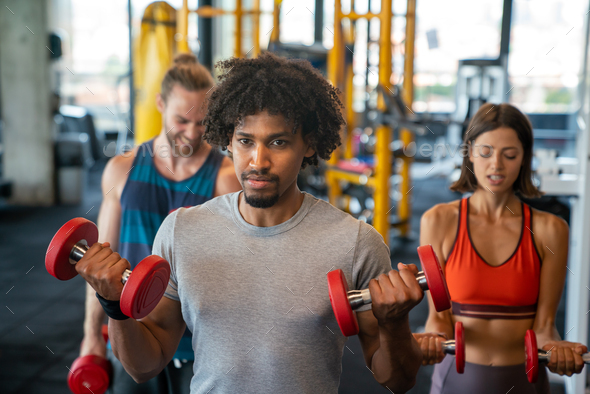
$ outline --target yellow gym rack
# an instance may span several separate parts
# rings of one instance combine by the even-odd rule
[[[325,173],[329,201],[336,206],[348,204],[338,204],[339,198],[343,196],[340,181],[366,186],[373,189],[374,208],[373,215],[373,226],[383,237],[386,243],[389,243],[389,229],[391,225],[398,228],[402,236],[408,235],[411,210],[410,203],[410,173],[411,157],[401,156],[402,162],[400,172],[402,179],[400,186],[401,199],[397,208],[397,221],[390,224],[389,213],[394,207],[390,207],[389,188],[393,155],[390,146],[393,131],[389,125],[379,125],[375,131],[376,142],[375,149],[375,165],[373,171],[366,173],[359,173],[341,169],[337,166],[341,159],[348,160],[353,157],[352,146],[352,130],[354,129],[355,115],[352,108],[352,64],[343,69],[346,48],[345,41],[352,41],[354,21],[363,18],[369,19],[378,18],[380,22],[379,53],[379,68],[378,83],[384,89],[391,90],[392,58],[391,42],[392,28],[392,0],[382,0],[380,13],[357,14],[354,10],[354,0],[351,0],[350,11],[345,14],[342,10],[341,0],[335,0],[334,25],[334,45],[328,56],[328,79],[343,92],[348,126],[344,138],[344,153],[339,149],[333,153]],[[405,103],[410,107],[413,101],[413,74],[416,0],[407,0],[403,92]],[[403,128],[400,132],[400,139],[406,148],[413,140],[413,133]],[[378,95],[377,110],[386,111],[386,105],[382,93]],[[348,18],[350,31],[343,34],[342,21]]]
[[[234,56],[240,58],[244,56],[242,48],[242,20],[244,16],[248,16],[252,17],[253,27],[251,32],[253,45],[252,56],[257,57],[260,53],[260,16],[263,12],[260,8],[260,0],[253,0],[252,10],[244,10],[242,6],[242,0],[236,0],[235,10],[227,10],[210,6],[201,6],[194,10],[190,10],[188,6],[188,0],[183,0],[183,4],[178,12],[179,14],[177,26],[177,32],[178,36],[177,47],[177,52],[190,52],[187,39],[188,31],[188,17],[190,12],[194,12],[201,17],[210,18],[226,15],[235,15]],[[279,19],[280,7],[282,0],[275,0],[273,12],[273,28],[271,33],[270,42],[276,42],[279,40]]]

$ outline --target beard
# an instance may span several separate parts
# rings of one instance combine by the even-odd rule
[[[245,202],[254,208],[269,208],[275,205],[278,201],[280,196],[279,196],[278,192],[272,195],[268,196],[259,196],[249,195],[245,189],[244,194]]]
[[[269,208],[275,205],[278,201],[280,197],[278,190],[279,188],[279,180],[277,176],[266,173],[259,173],[255,171],[252,171],[247,174],[245,173],[241,174],[244,195],[244,199],[246,203],[254,208]],[[271,180],[276,186],[276,190],[270,195],[261,195],[256,191],[250,193],[244,185],[246,185],[247,177],[252,175],[263,176]]]

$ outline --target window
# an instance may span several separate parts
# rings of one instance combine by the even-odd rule
[[[417,6],[414,75],[415,93],[413,106],[416,111],[441,112],[450,113],[455,111],[455,87],[459,60],[473,58],[497,58],[500,51],[500,43],[503,0],[456,0],[451,3],[437,0],[419,0]],[[397,65],[402,68],[397,73],[403,72],[403,65]]]
[[[585,38],[584,25],[588,9],[588,0],[540,0],[536,1],[514,0],[510,49],[508,64],[511,90],[509,101],[527,113],[559,113],[574,112],[578,107],[577,89],[582,62],[584,42]]]

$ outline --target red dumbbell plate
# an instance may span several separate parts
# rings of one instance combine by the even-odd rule
[[[73,218],[61,227],[51,240],[45,258],[45,265],[48,272],[53,276],[61,280],[67,280],[71,279],[77,275],[74,265],[70,264],[69,257],[72,249],[76,243],[85,240],[88,246],[91,246],[98,241],[98,230],[96,225],[92,222],[83,218]]]
[[[533,330],[527,330],[525,337],[525,347],[526,361],[525,365],[527,377],[530,383],[534,383],[537,381],[539,368],[538,351],[536,336]]]
[[[103,394],[108,389],[112,373],[112,364],[105,358],[93,355],[88,355],[76,359],[73,364],[68,375],[68,385],[71,391],[75,394],[86,394],[91,392],[95,394]]]
[[[168,262],[164,259],[158,256],[153,255],[147,257],[141,261],[133,271],[123,289],[121,296],[120,303],[121,311],[126,315],[135,319],[140,319],[148,315],[157,305],[164,294],[167,287],[170,275],[170,267]]]
[[[105,342],[108,342],[108,326],[107,324],[103,324],[101,330],[102,335]]]
[[[425,245],[417,248],[419,257],[422,267],[435,308],[438,312],[450,309],[451,307],[450,297],[445,278],[437,257],[431,245]]]
[[[457,373],[462,374],[464,373],[465,363],[465,349],[464,328],[462,322],[455,322],[455,357],[456,367]]]
[[[348,337],[359,334],[359,328],[357,319],[348,299],[348,294],[349,289],[343,272],[340,268],[336,270],[331,271],[327,274],[328,286],[330,300],[335,317],[343,335]]]

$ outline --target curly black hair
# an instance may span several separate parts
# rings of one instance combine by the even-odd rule
[[[230,142],[235,128],[245,117],[264,110],[273,115],[282,114],[288,121],[294,123],[293,134],[301,127],[303,137],[316,152],[313,156],[304,158],[301,168],[305,168],[307,164],[318,165],[318,157],[327,160],[332,152],[341,144],[340,131],[345,122],[341,113],[342,104],[338,96],[339,90],[333,86],[306,60],[282,58],[266,51],[257,58],[251,59],[233,58],[219,62],[214,66],[221,71],[220,82],[211,92],[208,102],[208,113],[204,121],[206,128],[204,139],[209,143],[226,149]]]

